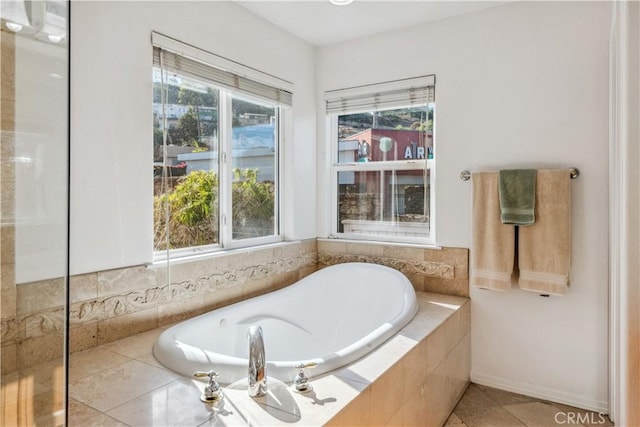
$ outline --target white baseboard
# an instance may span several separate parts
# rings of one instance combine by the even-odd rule
[[[607,401],[593,400],[584,397],[586,396],[577,395],[563,391],[532,385],[519,383],[510,380],[475,372],[471,372],[471,382],[481,385],[529,396],[536,398],[567,405],[600,413],[609,414],[609,406]]]

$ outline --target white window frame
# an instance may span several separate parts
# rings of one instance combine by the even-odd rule
[[[331,205],[331,231],[330,238],[354,240],[375,241],[435,246],[435,229],[436,217],[435,204],[436,164],[435,157],[431,159],[413,159],[379,162],[359,162],[339,163],[338,158],[339,149],[338,126],[338,116],[345,114],[350,114],[370,112],[378,110],[373,104],[369,108],[351,109],[347,112],[328,112],[326,129],[331,153],[330,195]],[[373,234],[338,232],[339,210],[339,195],[338,176],[339,172],[392,171],[419,170],[423,169],[425,174],[429,172],[429,193],[430,199],[429,210],[428,237],[400,236],[395,236],[391,234]],[[403,80],[330,92],[325,93],[325,100],[329,101],[352,96],[363,98],[371,94],[370,98],[375,99],[374,93],[378,91],[382,92],[407,88],[412,84],[422,84],[429,83],[435,87],[435,75],[420,78]],[[379,110],[387,110],[415,107],[419,105],[429,105],[430,103],[411,104],[406,102],[391,106],[387,105]],[[434,148],[435,153],[436,129],[436,107],[434,102],[433,134]],[[385,226],[382,222],[379,226],[382,232]]]
[[[232,138],[226,135],[232,128],[233,111],[232,113],[232,102],[233,94],[229,93],[223,96],[225,105],[221,112],[220,123],[224,123],[225,130],[220,129],[220,140],[224,146],[224,152],[218,158],[221,183],[224,176],[226,184],[226,191],[220,190],[221,197],[220,202],[220,214],[219,237],[221,249],[231,249],[257,246],[284,241],[281,218],[282,207],[282,167],[283,161],[281,148],[284,140],[283,124],[284,116],[283,108],[276,106],[276,135],[275,154],[274,185],[276,190],[275,199],[274,225],[275,231],[274,235],[244,239],[233,239],[233,227],[231,218],[226,218],[225,224],[225,214],[232,215],[232,197],[233,168],[231,163],[232,157]],[[256,99],[252,100],[251,96],[241,95],[242,100],[264,104],[266,102]]]
[[[283,148],[285,144],[285,129],[289,122],[285,118],[289,109],[277,103],[241,92],[235,92],[232,88],[219,86],[212,82],[202,81],[219,91],[219,121],[218,178],[219,182],[218,219],[218,243],[198,246],[172,249],[154,250],[153,263],[223,252],[231,249],[255,247],[284,241],[283,222],[284,192]],[[276,134],[274,174],[274,185],[276,190],[274,211],[274,235],[243,239],[233,239],[232,208],[232,198],[233,168],[232,161],[233,151],[231,134],[233,114],[232,109],[232,101],[234,97],[250,102],[265,105],[272,105],[276,110]],[[152,45],[181,54],[206,64],[276,88],[292,92],[294,86],[289,82],[207,52],[157,33],[152,33]]]

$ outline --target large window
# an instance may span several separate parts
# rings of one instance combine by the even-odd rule
[[[334,210],[333,234],[338,237],[421,243],[433,243],[433,191],[435,159],[434,154],[434,77],[422,78],[327,93],[327,112],[329,117],[334,158],[332,170]]]
[[[282,110],[290,104],[291,94],[218,68],[191,56],[154,46],[153,90],[154,162],[154,247],[157,258],[183,255],[224,248],[261,244],[281,240],[279,211],[280,197],[279,187]]]

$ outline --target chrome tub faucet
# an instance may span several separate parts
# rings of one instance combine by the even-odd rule
[[[248,392],[250,397],[257,397],[265,395],[267,391],[267,383],[266,364],[263,334],[261,326],[255,325],[251,325],[248,332],[249,348],[248,375]]]

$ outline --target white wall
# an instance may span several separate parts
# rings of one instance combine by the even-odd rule
[[[285,143],[285,236],[290,239],[315,237],[315,162],[312,155],[315,137],[314,48],[286,33],[231,2],[109,2],[76,2],[71,7],[72,42],[71,59],[71,153],[72,157],[71,212],[71,273],[76,274],[146,263],[152,261],[152,83],[151,79],[152,59],[151,32],[155,31],[216,54],[292,82],[295,87],[292,126]]]
[[[319,48],[317,57],[318,127],[319,236],[329,233],[329,199],[327,191],[328,156],[321,96],[323,91],[436,73],[437,245],[471,247],[471,182],[461,182],[457,175],[462,169],[481,170],[527,166],[579,167],[583,175],[573,183],[573,252],[572,287],[566,296],[546,298],[514,289],[504,294],[472,289],[472,381],[594,409],[607,410],[607,344],[608,86],[608,42],[611,6],[605,2],[516,2],[473,13],[342,44]]]

